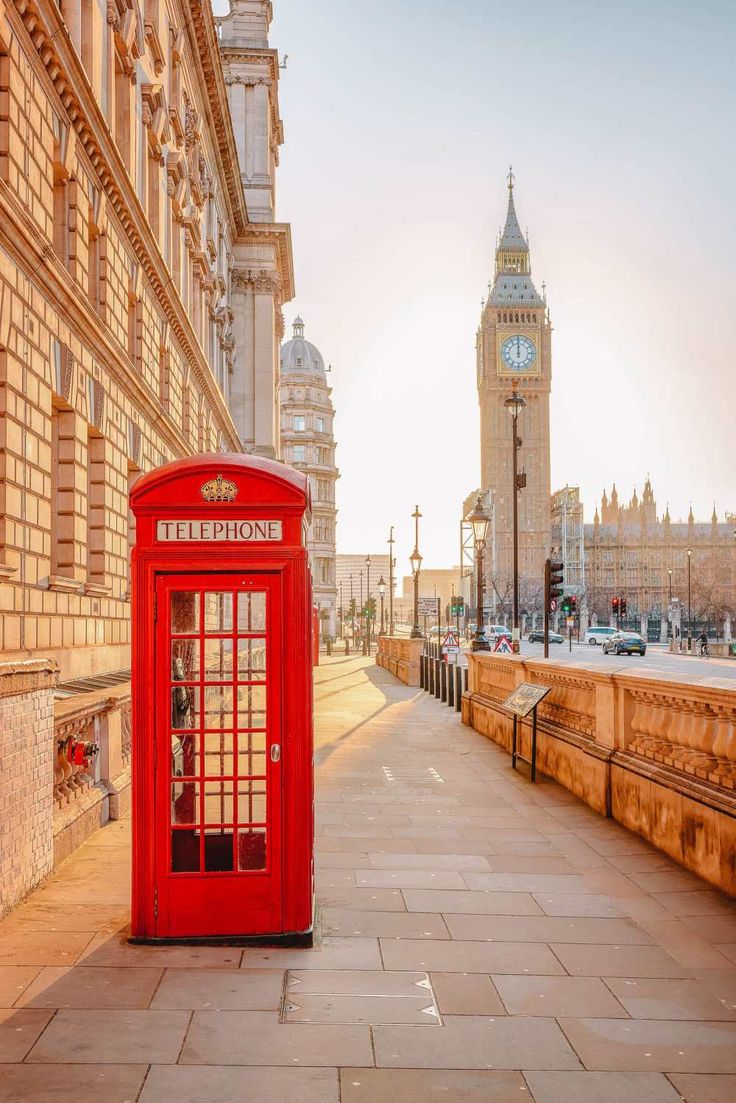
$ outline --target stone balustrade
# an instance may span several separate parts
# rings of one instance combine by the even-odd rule
[[[376,664],[388,670],[401,681],[408,686],[420,686],[420,660],[424,640],[398,636],[380,635],[377,641]]]
[[[128,807],[130,782],[131,726],[131,695],[130,682],[113,688],[105,688],[55,701],[53,740],[54,860],[56,864],[73,851],[88,835],[111,819],[119,818]]]
[[[657,672],[608,672],[581,664],[557,664],[553,661],[471,654],[469,658],[469,685],[463,699],[463,721],[510,750],[512,722],[501,703],[522,680],[552,687],[538,711],[538,771],[553,777],[602,814],[609,815],[646,838],[691,869],[727,891],[736,893],[736,686],[716,677],[685,685]],[[522,753],[529,754],[529,725],[521,726]]]

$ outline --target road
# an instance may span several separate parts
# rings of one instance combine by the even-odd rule
[[[736,660],[724,658],[701,659],[693,656],[672,654],[663,646],[649,643],[645,656],[616,656],[603,654],[602,647],[573,642],[572,652],[566,642],[562,645],[550,644],[550,660],[578,663],[583,662],[610,671],[624,670],[629,671],[636,670],[655,671],[673,676],[682,681],[692,683],[707,679],[726,679],[736,683]],[[543,645],[522,641],[522,655],[541,658],[543,654]]]

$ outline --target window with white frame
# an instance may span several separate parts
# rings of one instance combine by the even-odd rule
[[[306,458],[306,445],[294,445],[292,451],[292,458],[293,462],[305,462]]]
[[[305,415],[294,415],[293,420],[293,427],[295,431],[300,432],[305,431],[306,427],[306,419]]]

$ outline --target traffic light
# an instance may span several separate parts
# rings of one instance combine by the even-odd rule
[[[545,564],[545,606],[548,611],[554,611],[552,607],[552,603],[562,596],[564,564],[560,562],[554,562],[548,559]]]
[[[613,597],[611,600],[611,608],[614,613],[619,613],[620,599],[617,597]]]
[[[566,616],[571,615],[572,611],[572,598],[568,596],[563,598],[561,605],[561,612]]]
[[[620,612],[622,616],[625,616],[627,611],[627,603],[626,598],[622,597],[620,600]]]
[[[570,611],[571,615],[576,616],[578,611],[577,606],[577,602],[578,600],[576,595],[572,595],[570,598]]]

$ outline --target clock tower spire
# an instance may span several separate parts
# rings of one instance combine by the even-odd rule
[[[527,403],[519,416],[518,432],[522,442],[517,464],[526,477],[526,485],[519,493],[519,565],[521,610],[541,612],[544,562],[551,549],[549,399],[551,384],[551,329],[545,300],[533,283],[528,240],[520,226],[515,205],[515,177],[511,166],[507,175],[508,197],[506,220],[496,247],[494,279],[483,307],[477,335],[477,379],[481,426],[481,489],[488,494],[494,510],[495,538],[489,561],[486,591],[497,616],[508,613],[513,583],[513,490],[512,420],[503,404],[515,387]]]

